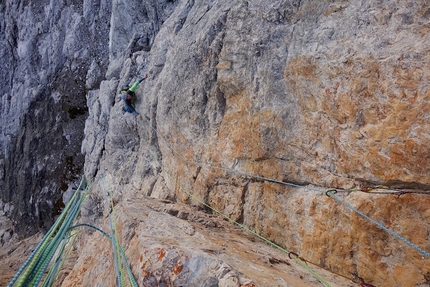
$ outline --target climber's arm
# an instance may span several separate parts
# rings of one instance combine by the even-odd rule
[[[129,88],[129,91],[134,92],[137,87],[140,83],[140,81],[136,81],[132,86],[132,87]]]
[[[143,78],[135,82],[129,90],[132,92],[134,92],[137,87],[141,82],[147,78],[147,73]]]

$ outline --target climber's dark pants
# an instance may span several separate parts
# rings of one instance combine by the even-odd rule
[[[134,107],[128,104],[125,104],[124,106],[124,110],[128,112],[133,114],[133,115],[137,116],[140,114],[133,108]]]

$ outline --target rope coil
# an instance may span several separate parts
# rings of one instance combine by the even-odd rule
[[[80,190],[84,182],[84,176],[82,179],[76,191],[56,221],[33,252],[21,267],[7,286],[10,287],[17,287],[38,286],[56,253],[57,257],[42,283],[42,287],[49,287],[53,286],[54,282],[57,277],[66,257],[67,257],[79,232],[72,235],[69,234],[73,228],[80,226],[90,226],[85,224],[80,224],[72,226],[75,222],[78,216],[83,203],[90,190],[89,184],[84,190]],[[118,250],[119,255],[114,258],[117,259],[122,258],[126,267],[130,282],[133,287],[138,287],[126,259],[124,251],[114,236],[111,237],[105,233],[101,232],[113,242],[114,250]],[[123,275],[121,271],[117,271],[119,280],[118,283],[124,285]],[[65,254],[66,246],[72,236],[73,240]],[[114,234],[118,237],[117,233]]]

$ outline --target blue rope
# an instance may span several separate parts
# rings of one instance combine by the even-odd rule
[[[63,242],[59,252],[59,254],[53,266],[50,270],[42,286],[43,287],[52,286],[53,283],[60,264],[61,264],[62,255],[64,252],[66,246],[69,241],[68,238],[67,240],[63,240]]]
[[[430,257],[430,253],[427,252],[421,248],[406,239],[395,232],[382,225],[382,224],[371,218],[342,200],[333,194],[329,192],[325,193],[330,197],[334,198],[336,200],[347,207],[373,223],[382,229],[399,239],[407,244],[411,247],[415,249],[428,257]]]
[[[7,286],[12,287],[16,282],[22,274],[27,267],[34,261],[38,261],[41,255],[42,250],[41,249],[43,246],[43,251],[46,247],[46,244],[48,240],[52,235],[57,228],[60,223],[64,218],[69,211],[73,204],[75,204],[78,193],[77,191],[64,209],[60,216],[45,235],[30,256],[24,263],[20,268],[11,281]],[[83,177],[77,189],[79,191],[83,183],[84,179]],[[34,270],[34,265],[32,269]],[[33,274],[33,271],[30,273]]]
[[[44,253],[43,260],[40,261],[36,267],[37,273],[38,275],[35,282],[32,286],[37,286],[41,280],[44,273],[48,267],[49,264],[55,254],[55,252],[63,239],[64,239],[69,226],[74,222],[79,212],[80,202],[82,198],[82,194],[79,193],[77,200],[71,211],[66,218],[60,229],[57,233],[54,238],[51,242],[47,247]]]
[[[124,249],[120,245],[120,249],[122,257],[126,266],[127,272],[129,275],[133,287],[138,287],[138,286],[137,282],[136,282],[129,265],[125,255]],[[114,242],[115,242],[115,239],[104,231],[99,228],[96,227],[89,224],[81,223],[83,224],[78,224],[73,226],[68,229],[70,230],[79,227],[88,227],[97,230],[110,240]]]
[[[231,169],[220,167],[210,165],[197,162],[191,162],[187,160],[186,162],[189,163],[193,164],[200,167],[205,167],[209,168],[222,170],[228,172],[237,174],[262,180],[266,181],[294,187],[298,188],[302,188],[306,189],[320,193],[324,193],[324,191],[319,189],[303,185],[300,185],[288,182],[280,181],[275,179],[264,177],[257,175],[243,172]]]
[[[38,252],[39,250],[50,235],[54,228],[54,224],[50,229],[45,235],[32,253],[29,257],[24,263],[15,275],[11,281],[7,286],[8,287],[12,287],[18,279],[24,270],[30,263]]]
[[[122,286],[121,282],[121,278],[118,260],[117,250],[116,249],[115,240],[112,240],[112,244],[114,255],[114,260],[117,273],[117,276],[118,284],[120,287]],[[112,238],[114,238],[114,234],[112,221],[111,216],[109,209],[109,205],[107,193],[104,184],[104,179],[102,182],[102,186],[106,203],[106,210],[108,214],[109,221]]]
[[[302,188],[320,193],[325,193],[325,191],[323,190],[311,187],[277,180],[239,171],[231,169],[220,167],[214,166],[207,164],[196,162],[189,161],[176,151],[158,132],[150,123],[145,117],[144,117],[148,124],[165,143],[181,158],[187,163],[193,164],[200,167],[204,167],[221,170],[228,172],[242,175],[267,181],[290,186],[298,188]],[[430,253],[427,252],[406,239],[395,232],[387,228],[378,222],[374,220],[345,202],[334,196],[333,194],[329,195],[329,192],[326,192],[327,195],[332,197],[338,201],[346,206],[353,211],[359,214],[387,232],[404,242],[426,256],[430,257]]]
[[[42,262],[43,262],[43,266],[39,272],[35,282],[32,286],[38,286],[40,281],[41,281],[42,277],[44,274],[44,273],[48,267],[49,264],[55,254],[55,252],[60,244],[61,242],[61,240],[56,240],[55,244],[53,246],[47,255],[46,253]]]
[[[57,256],[56,261],[51,268],[43,283],[43,286],[51,286],[57,274],[58,269],[62,259],[65,247],[68,241],[68,234],[72,224],[76,221],[83,202],[90,189],[88,184],[84,192],[80,190],[84,180],[84,176],[79,186],[60,216],[29,257],[19,270],[7,287],[12,287],[18,281],[18,286],[38,286],[58,248],[62,244]],[[122,257],[125,263],[130,278],[130,282],[133,287],[138,287],[127,261],[124,251],[121,246],[117,244]],[[108,236],[115,245],[115,239]],[[115,259],[118,260],[118,253],[116,253]],[[114,252],[117,250],[114,245]],[[103,175],[97,179],[103,178]]]

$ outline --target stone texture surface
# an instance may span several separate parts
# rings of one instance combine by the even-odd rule
[[[403,1],[392,2],[350,1],[321,2],[311,1],[277,1],[268,5],[263,1],[200,1],[180,1],[155,38],[150,51],[138,51],[125,59],[123,72],[149,73],[149,77],[138,89],[138,107],[158,133],[150,128],[147,121],[133,122],[125,115],[122,121],[109,122],[105,157],[100,162],[100,172],[112,174],[115,184],[155,197],[174,199],[196,205],[201,204],[189,198],[184,189],[235,219],[275,241],[295,251],[311,262],[359,282],[366,282],[381,286],[413,286],[428,283],[428,259],[405,244],[334,201],[318,193],[245,178],[224,170],[203,168],[191,163],[198,162],[303,185],[312,184],[323,190],[330,188],[357,188],[365,190],[378,185],[427,191],[429,185],[428,148],[429,71],[427,64],[429,36],[428,2]],[[412,194],[396,196],[357,194],[344,195],[345,201],[403,236],[425,250],[429,250],[428,196]],[[113,119],[120,115],[116,103],[111,113]],[[157,160],[169,175],[156,171]],[[118,139],[117,130],[124,131],[124,136]]]
[[[1,246],[0,251],[0,266],[1,270],[0,275],[0,286],[7,286],[10,282],[19,269],[25,261],[31,254],[40,241],[43,237],[43,235],[39,233],[34,235],[23,240],[17,241],[9,241]],[[0,222],[2,219],[0,215]]]
[[[8,214],[9,216],[11,211],[10,208],[10,204],[4,204],[0,199],[0,247],[4,245],[10,241],[16,241],[18,235],[14,232],[14,228],[13,223],[8,217]]]
[[[309,31],[306,36],[308,49],[290,53],[288,64],[284,70],[286,79],[294,94],[301,94],[299,101],[300,111],[306,127],[300,140],[302,149],[308,147],[315,156],[315,161],[321,162],[332,173],[364,181],[394,185],[428,186],[429,178],[428,160],[430,151],[426,143],[428,139],[429,83],[428,49],[430,40],[428,36],[429,22],[425,14],[429,4],[425,1],[410,2],[406,1],[401,3],[380,2],[372,3],[344,3],[340,11],[326,10],[325,16],[316,23],[313,29],[306,24]],[[320,159],[329,153],[331,158],[326,160]],[[296,40],[300,47],[303,40]]]
[[[220,219],[170,201],[188,204],[211,213],[194,196],[273,241],[298,254],[325,275],[334,286],[347,286],[351,283],[322,270],[325,269],[359,283],[365,282],[377,286],[430,286],[429,258],[322,193],[306,188],[296,188],[245,176],[242,172],[322,190],[357,188],[367,192],[339,193],[339,198],[429,252],[430,199],[428,194],[411,193],[400,195],[378,194],[374,191],[428,191],[430,185],[429,108],[430,3],[424,0],[371,1],[255,0],[228,1],[224,0],[126,1],[112,0],[109,37],[109,62],[100,73],[95,62],[89,64],[85,82],[89,88],[86,99],[89,111],[81,150],[85,157],[84,171],[88,178],[107,176],[114,191],[123,243],[135,274],[142,285],[163,284],[201,286],[302,286],[319,284],[298,269],[292,270],[274,250],[257,242],[251,243],[248,235],[238,235],[232,226],[217,223]],[[63,274],[64,286],[113,286],[115,282],[110,244],[95,233],[79,241],[77,250],[86,250],[75,257]],[[147,73],[148,77],[137,89],[136,108],[145,117],[141,122],[123,111],[119,91]],[[103,212],[102,186],[98,185],[84,207],[82,220],[107,228],[106,221],[99,215]],[[8,177],[8,160],[0,161],[6,168],[1,174],[3,179]],[[4,26],[9,36],[15,32],[13,26]],[[4,56],[14,50],[3,49]],[[4,77],[13,77],[9,70]],[[248,244],[255,246],[251,253]],[[156,201],[150,197],[169,201]]]
[[[117,205],[114,211],[118,221],[118,228],[123,246],[138,286],[307,286],[322,286],[314,277],[286,254],[245,233],[220,217],[208,214],[185,205],[143,197],[139,192],[127,192],[127,198]],[[61,286],[116,286],[116,276],[112,250],[110,242],[98,232],[93,232],[75,248],[81,255]],[[352,282],[310,265],[334,286],[353,286]],[[110,230],[105,214],[95,221],[106,231]],[[97,198],[103,195],[92,194]]]
[[[49,228],[63,205],[62,194],[79,179],[83,171],[84,156],[80,152],[84,131],[85,118],[88,114],[85,97],[87,90],[97,88],[107,70],[109,54],[109,26],[111,6],[110,1],[17,1],[7,1],[0,3],[0,54],[2,61],[0,68],[0,95],[1,99],[0,112],[0,198],[15,205],[11,215],[18,234],[25,236]]]

